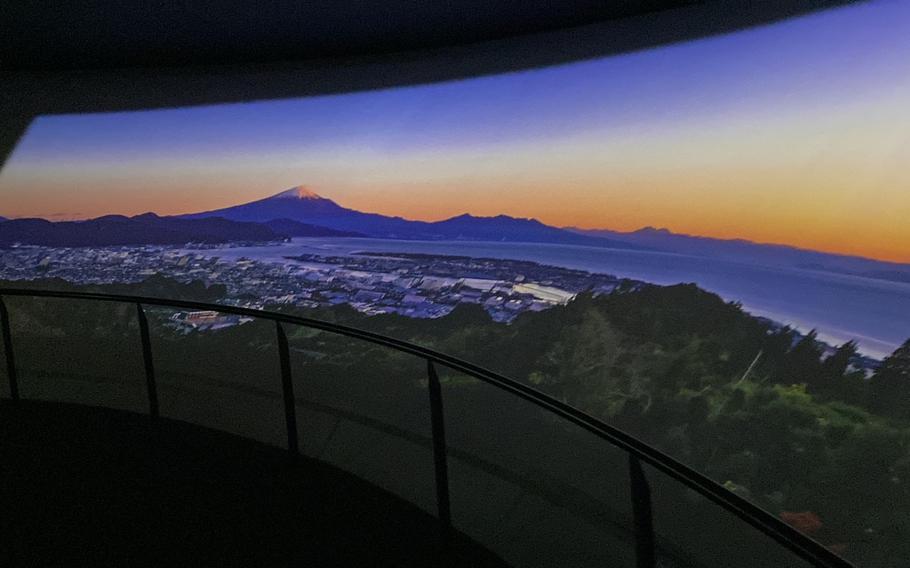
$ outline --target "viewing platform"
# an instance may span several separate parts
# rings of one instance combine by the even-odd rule
[[[80,292],[0,289],[0,325],[4,360],[0,412],[0,558],[4,566],[110,565],[279,566],[630,566],[850,567],[850,563],[754,504],[644,442],[526,384],[421,345],[340,324],[288,314],[184,300]],[[206,344],[166,331],[167,309],[204,310],[256,319],[257,349],[249,351],[246,342]],[[316,336],[326,350],[331,339],[342,360],[360,349],[374,349],[370,367],[319,366],[304,348]],[[18,319],[29,313],[55,314],[53,336],[42,335],[34,319]],[[94,307],[103,325],[66,333]],[[187,375],[183,369],[189,359],[200,359],[203,374]],[[239,357],[216,365],[228,352]]]

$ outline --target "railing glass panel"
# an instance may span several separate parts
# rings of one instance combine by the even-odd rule
[[[287,324],[300,452],[339,467],[406,499],[432,514],[436,514],[431,428],[427,384],[426,364],[423,359],[359,340]]]
[[[777,542],[718,505],[652,467],[644,465],[643,469],[650,488],[653,511],[653,522],[658,560],[660,565],[673,566],[722,567],[736,566],[744,568],[779,567],[805,568],[811,566]]]
[[[174,319],[175,314],[185,319],[186,314],[167,309],[147,308],[160,411],[161,416],[225,431],[280,447],[286,447],[287,439],[278,355],[274,324],[265,320],[249,322],[243,325],[201,333],[183,330],[187,325]],[[211,325],[219,320],[216,314],[197,315],[199,325]]]
[[[589,432],[529,402],[487,384],[441,368],[439,372],[443,395],[453,525],[516,566],[636,566],[627,454],[607,444]]]
[[[49,298],[4,298],[9,314],[20,396],[29,399],[92,405],[144,413],[149,411],[136,308],[130,305]],[[8,378],[3,388],[8,390]]]
[[[0,364],[0,397],[7,398],[13,398],[13,388],[10,375],[9,376],[10,359],[7,350],[7,343],[11,341],[12,337],[6,337],[4,330],[0,328],[0,332],[5,335],[0,342],[0,354],[4,358]],[[8,311],[8,303],[0,299],[0,321],[5,317],[8,325],[11,317]],[[6,307],[6,312],[3,311]],[[14,366],[16,361],[13,361]]]

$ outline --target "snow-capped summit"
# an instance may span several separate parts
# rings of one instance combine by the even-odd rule
[[[300,185],[281,192],[273,196],[273,198],[284,198],[307,199],[322,199],[322,197],[305,186]]]

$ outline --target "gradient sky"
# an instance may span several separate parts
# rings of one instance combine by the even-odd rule
[[[551,225],[630,230],[650,225],[687,233],[727,238],[736,237],[910,263],[910,1],[882,0],[851,6],[738,33],[624,55],[530,71],[432,85],[291,100],[141,112],[37,117],[0,173],[0,216],[39,216],[55,220],[152,211],[169,214],[206,210],[257,199],[301,183],[347,207],[432,221],[463,213],[535,217]]]

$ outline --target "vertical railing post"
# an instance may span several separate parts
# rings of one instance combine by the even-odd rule
[[[297,455],[298,451],[298,434],[296,420],[296,412],[293,388],[288,340],[286,334],[280,321],[276,321],[279,354],[282,383],[282,387],[285,410],[288,450],[293,455]]]
[[[650,487],[638,458],[630,454],[629,458],[630,480],[634,533],[636,544],[636,568],[654,568],[656,565],[655,540],[653,527],[652,508]]]
[[[17,370],[16,368],[8,310],[2,297],[0,297],[0,327],[2,327],[3,341],[9,385],[10,398],[15,401],[19,401],[19,394]]]
[[[141,340],[149,406],[149,413],[152,418],[159,418],[159,405],[156,380],[148,322],[147,317],[141,303],[136,303],[137,313]]]
[[[441,386],[432,360],[427,359],[428,381],[428,387],[430,402],[434,460],[438,515],[441,522],[443,540],[446,544],[450,536],[451,526],[450,498],[448,478],[447,455]]]

